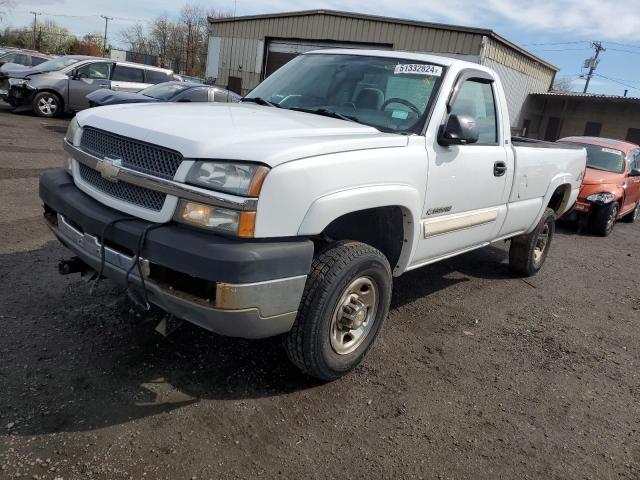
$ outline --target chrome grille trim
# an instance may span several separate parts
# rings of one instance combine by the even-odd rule
[[[79,170],[81,178],[88,184],[106,194],[117,199],[157,212],[162,210],[166,198],[166,194],[151,190],[135,185],[124,182],[112,182],[102,177],[98,171],[84,164],[79,164]]]
[[[100,158],[107,157],[114,157],[122,160],[122,165],[128,168],[167,179],[172,179],[183,160],[182,155],[176,151],[121,136],[90,127],[83,129],[80,144],[82,148]]]
[[[234,210],[257,211],[258,198],[250,198],[221,193],[158,177],[124,167],[120,167],[115,179],[152,190],[192,201]],[[99,163],[103,160],[71,144],[65,139],[63,143],[65,151],[78,162],[96,170]]]

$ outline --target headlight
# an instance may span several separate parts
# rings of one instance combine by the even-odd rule
[[[179,203],[175,218],[177,221],[207,229],[215,230],[245,238],[250,238],[254,236],[255,224],[255,212],[238,211],[182,200]]]
[[[191,168],[188,173],[186,178],[186,182],[214,190],[225,192],[237,195],[257,197],[259,193],[265,178],[269,170],[267,167],[254,164],[213,161],[197,161]]]
[[[70,123],[67,130],[66,135],[65,133],[65,138],[69,143],[74,144],[75,137],[77,133],[80,128],[80,126],[76,118],[74,117]]]
[[[8,82],[10,86],[23,87],[31,89],[33,89],[33,88],[30,84],[28,79],[21,79],[9,78]]]
[[[606,204],[610,203],[615,199],[615,195],[613,193],[607,192],[601,192],[599,193],[593,194],[587,197],[587,201],[601,203]]]

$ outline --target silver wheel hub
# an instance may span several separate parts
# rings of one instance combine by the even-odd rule
[[[57,109],[57,104],[56,100],[52,97],[42,97],[38,102],[38,107],[42,113],[49,114],[55,113]]]
[[[340,355],[345,355],[353,352],[359,347],[368,335],[374,322],[377,311],[378,293],[378,287],[370,277],[358,277],[348,285],[341,295],[332,315],[330,330],[330,339],[333,350]]]
[[[543,257],[548,244],[550,230],[549,225],[545,224],[542,230],[538,236],[533,254],[533,259],[535,264],[538,265],[541,261]]]

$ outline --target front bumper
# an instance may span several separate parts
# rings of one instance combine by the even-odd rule
[[[7,90],[6,94],[2,94],[1,98],[15,108],[26,107],[30,107],[32,102],[33,94],[34,91],[23,87],[12,86]]]
[[[287,332],[293,325],[313,256],[313,243],[307,239],[297,239],[274,242],[252,241],[231,239],[173,224],[168,224],[149,232],[140,256],[147,296],[150,302],[180,318],[222,335],[249,338],[263,338]],[[101,248],[99,238],[108,223],[124,215],[99,203],[78,189],[70,176],[63,171],[53,171],[44,173],[40,180],[40,195],[45,205],[49,226],[58,239],[94,270],[100,270]],[[105,234],[105,256],[104,275],[120,285],[129,288],[141,289],[143,284],[136,267],[126,280],[126,273],[135,261],[133,253],[142,232],[151,223],[137,219],[114,224]],[[201,285],[207,285],[209,294],[203,295],[182,287],[191,279]],[[172,274],[166,272],[173,272],[177,283],[172,283]]]

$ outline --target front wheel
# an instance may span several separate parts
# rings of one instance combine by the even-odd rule
[[[592,212],[591,224],[593,232],[597,235],[605,237],[609,235],[613,229],[619,213],[619,204],[615,202],[605,205],[599,206]]]
[[[285,342],[285,348],[291,361],[305,373],[325,381],[334,380],[348,373],[360,363],[377,336],[388,313],[392,289],[391,270],[386,257],[378,250],[366,244],[353,241],[344,241],[332,245],[314,258],[303,296],[298,317]]]
[[[509,253],[509,267],[515,273],[527,276],[533,276],[538,272],[544,263],[548,254],[555,230],[555,214],[552,209],[547,208],[534,231],[528,234],[512,238]]]
[[[50,92],[40,92],[35,95],[32,102],[32,105],[34,113],[39,116],[49,118],[54,117],[60,114],[62,109],[62,102],[60,98],[57,94]]]

